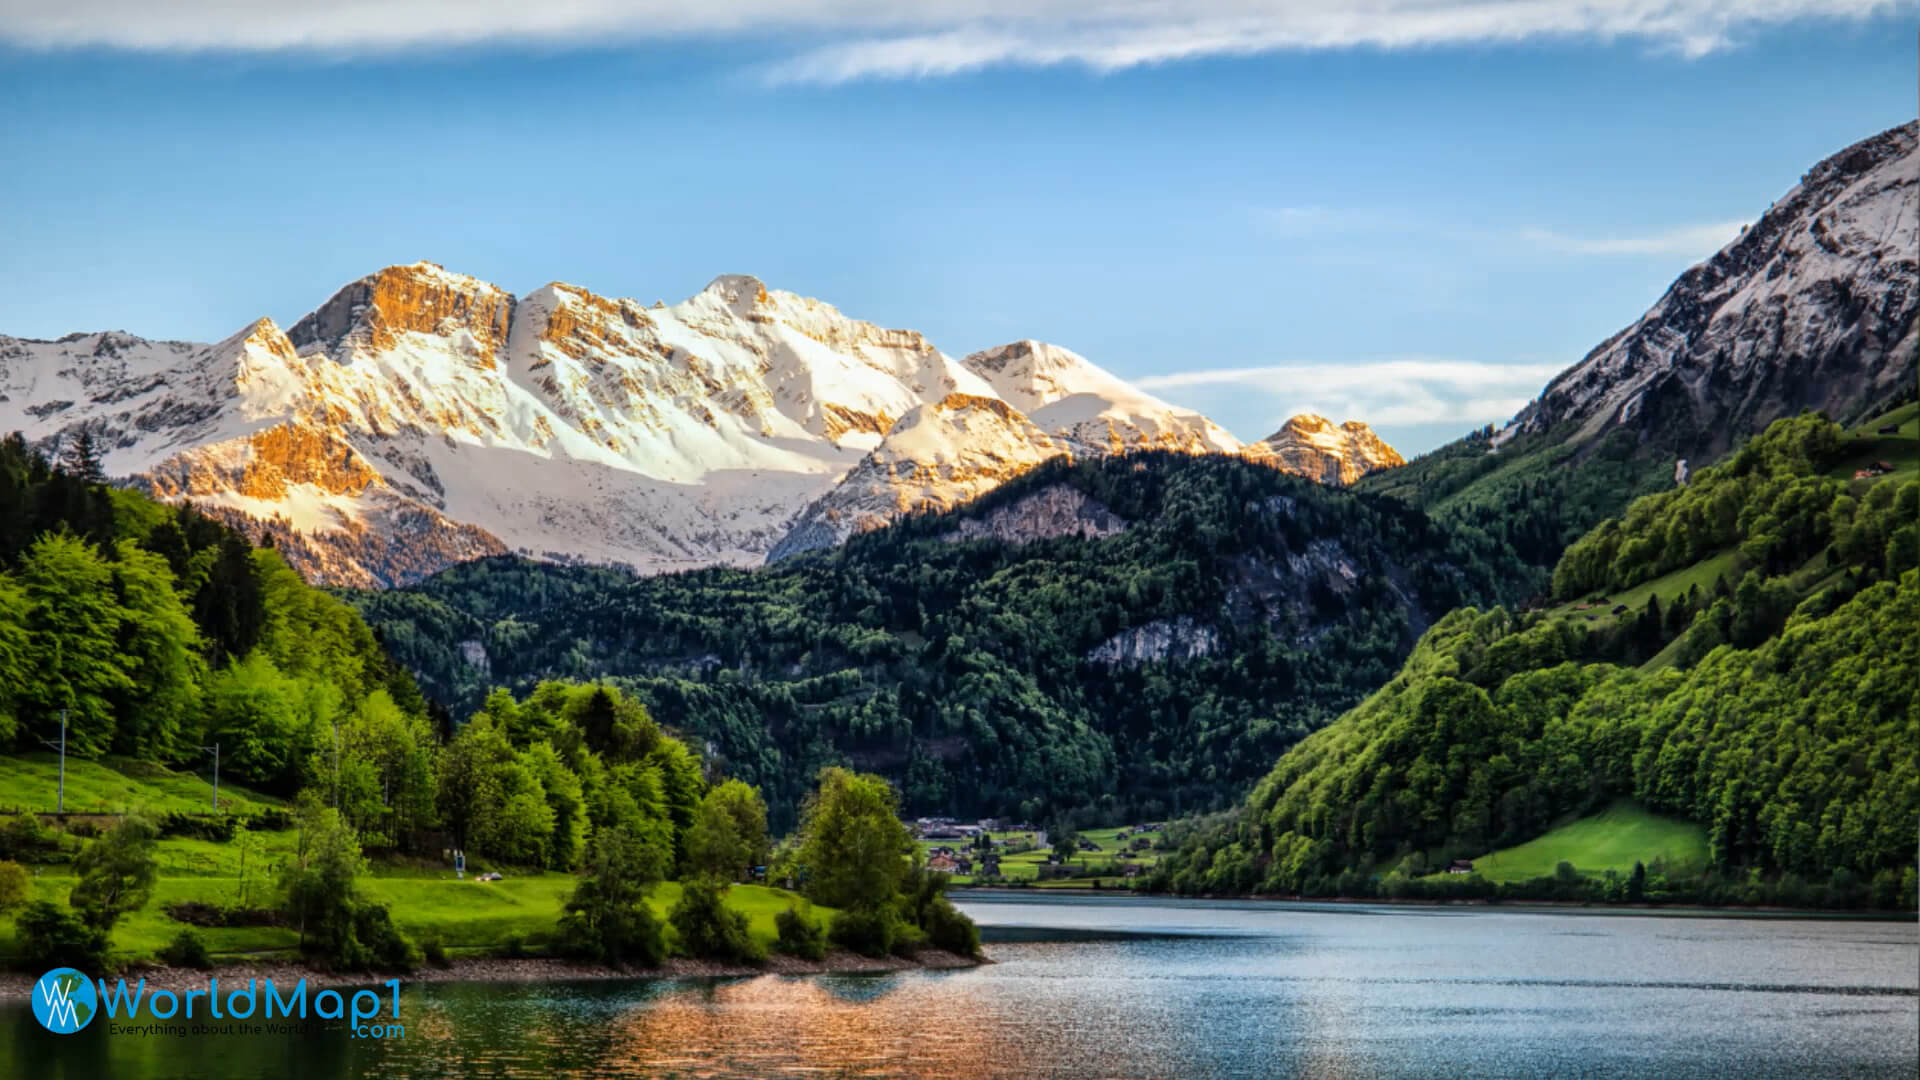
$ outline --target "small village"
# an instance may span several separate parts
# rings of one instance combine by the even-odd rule
[[[1157,822],[1077,831],[1072,836],[1073,855],[1060,851],[1059,837],[1031,823],[996,817],[969,822],[943,817],[926,817],[905,821],[930,869],[951,875],[954,886],[1125,888],[1152,869],[1159,859],[1165,824]]]

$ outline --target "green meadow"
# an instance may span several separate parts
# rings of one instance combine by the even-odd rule
[[[1610,870],[1629,874],[1636,861],[1650,865],[1658,858],[1670,869],[1705,867],[1709,854],[1705,829],[1699,825],[1653,813],[1628,800],[1621,800],[1596,814],[1573,821],[1525,843],[1474,859],[1475,870],[1493,882],[1522,881],[1553,874],[1561,860],[1571,863],[1582,875],[1597,876]]]
[[[359,885],[368,898],[388,904],[400,929],[417,939],[436,939],[451,949],[496,949],[513,937],[537,948],[553,931],[578,878],[561,872],[511,873],[500,881],[481,882],[417,860],[384,862],[376,859]],[[158,841],[155,853],[160,875],[150,902],[120,920],[112,934],[112,952],[127,961],[149,961],[186,925],[168,916],[167,908],[182,903],[242,907],[242,846],[175,835]],[[210,811],[211,789],[207,778],[122,759],[67,759],[65,807],[70,815]],[[52,753],[0,758],[0,827],[22,810],[52,814],[56,800],[58,757]],[[249,831],[244,907],[269,905],[277,870],[292,856],[297,837],[293,829]],[[291,955],[298,942],[297,930],[275,926],[193,927],[216,957]],[[729,905],[748,914],[752,935],[769,946],[776,938],[775,916],[800,898],[781,889],[738,884],[728,892]],[[64,905],[75,880],[65,865],[34,866],[33,897]],[[224,812],[247,815],[286,803],[223,783],[219,797]],[[649,904],[663,920],[681,893],[678,882],[662,882],[649,893]],[[0,920],[0,959],[15,953],[12,920]],[[831,918],[832,909],[818,908],[821,919]]]

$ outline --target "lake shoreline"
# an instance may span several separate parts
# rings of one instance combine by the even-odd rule
[[[873,975],[922,970],[960,970],[994,962],[985,956],[971,958],[929,947],[910,958],[893,957],[871,958],[843,950],[833,950],[816,962],[775,953],[762,965],[729,964],[683,957],[670,958],[658,968],[617,968],[545,957],[454,957],[446,967],[426,965],[411,973],[333,973],[289,962],[253,963],[220,963],[207,970],[159,966],[133,968],[108,980],[126,977],[130,988],[143,978],[150,990],[205,990],[208,977],[219,977],[225,989],[243,989],[248,980],[272,980],[282,993],[304,978],[311,992],[327,988],[375,987],[394,977],[406,985],[426,983],[533,983],[617,980],[657,980],[744,977],[763,975]],[[29,1001],[37,975],[18,972],[0,973],[0,1003]]]
[[[1106,897],[1201,903],[1244,903],[1431,908],[1464,907],[1497,909],[1521,913],[1555,913],[1582,912],[1620,916],[1649,915],[1707,918],[1798,918],[1827,920],[1914,921],[1916,912],[1898,910],[1801,908],[1773,905],[1717,906],[1694,904],[1608,903],[1573,900],[1518,900],[1339,897],[1313,898],[1271,894],[1184,896],[1175,894],[1066,886],[1025,888],[1000,886],[948,885],[949,895],[957,899],[964,896],[1026,898],[1059,895],[1081,898]]]

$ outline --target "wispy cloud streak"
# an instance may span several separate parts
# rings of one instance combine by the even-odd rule
[[[1913,0],[1182,0],[928,0],[894,5],[876,0],[546,0],[197,0],[0,0],[0,41],[37,48],[98,47],[138,50],[300,50],[345,53],[494,44],[590,45],[693,36],[799,42],[762,73],[773,82],[838,83],[856,80],[942,77],[999,66],[1077,65],[1104,72],[1204,57],[1350,48],[1398,49],[1543,40],[1633,40],[1694,57],[1736,44],[1743,33],[1806,18],[1855,19],[1913,8]]]
[[[1338,362],[1210,369],[1152,375],[1133,380],[1147,390],[1200,392],[1229,388],[1241,401],[1251,396],[1267,401],[1275,423],[1301,412],[1317,413],[1337,420],[1360,419],[1376,426],[1439,423],[1479,424],[1504,420],[1523,408],[1564,365],[1532,363],[1503,364],[1432,357],[1406,357],[1368,362]]]

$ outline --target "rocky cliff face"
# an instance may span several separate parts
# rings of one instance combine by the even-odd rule
[[[1133,667],[1148,663],[1197,659],[1212,655],[1220,646],[1220,637],[1217,630],[1190,617],[1183,616],[1173,619],[1157,620],[1119,633],[1088,652],[1086,660],[1110,667]]]
[[[1329,486],[1348,486],[1371,473],[1405,464],[1404,458],[1362,422],[1352,420],[1340,425],[1318,415],[1304,414],[1290,418],[1278,431],[1257,443],[1249,444],[1242,453],[1249,458]]]
[[[661,571],[722,563],[741,565],[834,542],[910,511],[954,507],[1045,460],[1142,448],[1232,453],[1240,444],[1204,417],[1146,396],[1070,351],[1026,340],[955,361],[913,331],[882,328],[744,276],[722,276],[681,305],[648,307],[556,282],[522,297],[430,263],[389,267],[347,285],[285,332],[264,318],[216,345],[150,341],[121,333],[77,335],[50,342],[0,337],[0,430],[20,430],[44,448],[83,428],[105,445],[108,472],[168,500],[186,500],[275,539],[284,555],[316,582],[378,587],[414,580],[460,560],[501,552]]]
[[[1551,433],[1558,439],[1586,443],[1623,428],[1643,443],[1679,457],[1708,461],[1778,417],[1812,407],[1843,421],[1855,419],[1916,382],[1916,312],[1920,304],[1920,123],[1909,123],[1853,145],[1820,163],[1731,244],[1681,276],[1649,312],[1560,376],[1496,438],[1496,446],[1521,433]]]
[[[1015,545],[1070,536],[1088,539],[1102,539],[1117,535],[1128,528],[1128,523],[1103,504],[1076,488],[1056,483],[982,515],[966,518],[942,538],[950,543],[976,539],[991,539]]]

